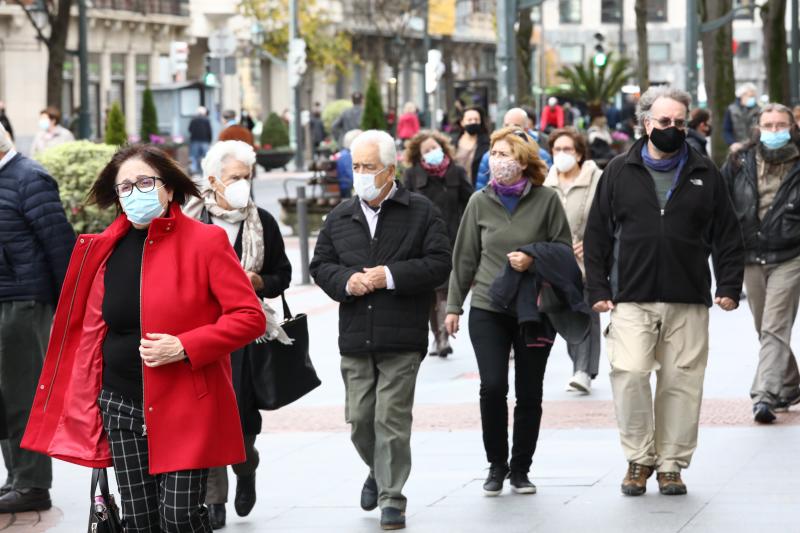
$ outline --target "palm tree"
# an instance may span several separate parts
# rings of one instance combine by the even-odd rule
[[[562,96],[585,102],[591,118],[603,115],[605,103],[612,99],[622,88],[634,73],[630,68],[630,60],[624,57],[618,60],[613,60],[613,53],[609,52],[605,63],[598,66],[591,57],[586,66],[580,65],[562,67],[556,74],[565,81],[558,92]]]

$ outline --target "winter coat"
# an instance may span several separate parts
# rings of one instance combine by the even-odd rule
[[[744,252],[740,228],[723,179],[713,163],[693,150],[688,150],[688,157],[673,193],[662,210],[657,197],[654,180],[645,166],[641,155],[642,147],[649,140],[645,137],[635,143],[629,151],[613,159],[606,168],[600,180],[591,211],[584,239],[586,275],[590,303],[606,300],[644,303],[661,302],[711,305],[711,276],[708,266],[709,255],[713,258],[716,281],[716,296],[728,297],[736,301],[740,298],[744,264]]]
[[[478,178],[480,166],[484,154],[488,152],[490,147],[490,137],[486,134],[478,134],[477,143],[475,147],[475,151],[472,162],[469,169],[467,169],[471,178],[471,182],[474,186]],[[464,133],[462,133],[452,137],[453,146],[457,149],[459,140]]]
[[[0,170],[0,301],[17,301],[34,300],[42,303],[55,304],[66,272],[71,250],[75,243],[75,234],[65,215],[56,182],[37,162],[17,153]]]
[[[265,333],[265,317],[248,278],[244,273],[223,229],[184,217],[179,206],[171,204],[168,216],[152,221],[142,259],[141,288],[141,328],[144,333],[164,333],[177,336],[186,350],[186,360],[162,366],[143,368],[143,402],[150,474],[235,464],[245,460],[241,428],[231,378],[230,353]],[[55,316],[52,335],[21,447],[90,468],[111,466],[111,454],[97,401],[102,386],[103,342],[108,328],[102,317],[105,265],[117,242],[128,232],[131,223],[122,214],[100,235],[80,235],[73,253]]]
[[[372,238],[358,197],[354,197],[340,204],[329,214],[319,235],[310,268],[316,283],[333,299],[339,303],[339,350],[344,355],[364,355],[376,352],[417,352],[422,356],[427,349],[429,312],[434,290],[446,280],[451,268],[451,249],[446,227],[438,209],[425,197],[399,186],[394,195],[382,204],[376,231]],[[347,282],[354,273],[379,265],[388,266],[395,284],[395,290],[380,289],[361,297],[349,296],[346,291]]]

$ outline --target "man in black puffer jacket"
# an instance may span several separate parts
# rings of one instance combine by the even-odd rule
[[[49,490],[52,479],[51,461],[47,456],[20,449],[20,443],[28,418],[47,347],[54,309],[75,240],[75,236],[62,207],[56,183],[39,164],[17,153],[0,125],[0,389],[4,400],[9,440],[4,441],[2,450],[6,465],[10,467],[6,482],[0,489],[0,514],[50,509],[51,504]]]
[[[359,135],[351,145],[354,185],[357,195],[336,207],[328,216],[317,242],[311,270],[317,284],[332,298],[340,303],[339,322],[339,346],[342,356],[341,367],[346,389],[346,419],[351,425],[351,438],[359,454],[370,470],[361,495],[361,507],[366,510],[382,507],[381,526],[385,529],[399,529],[405,526],[406,497],[401,492],[411,468],[410,436],[416,376],[427,346],[428,334],[427,322],[434,289],[446,281],[451,267],[450,241],[439,211],[425,196],[410,192],[395,183],[396,155],[393,138],[384,132],[370,130]]]

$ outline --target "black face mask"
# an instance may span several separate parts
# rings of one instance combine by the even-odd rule
[[[657,149],[665,153],[672,153],[678,151],[684,143],[686,138],[686,132],[673,126],[663,129],[653,128],[649,137]]]
[[[474,136],[475,135],[479,134],[481,131],[481,124],[476,123],[473,123],[466,125],[464,129],[469,134]]]

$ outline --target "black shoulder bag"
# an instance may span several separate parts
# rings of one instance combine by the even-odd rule
[[[94,468],[92,473],[91,488],[91,504],[89,520],[88,533],[124,533],[119,514],[119,509],[113,497],[110,493],[108,484],[107,471],[105,468]],[[100,487],[100,495],[96,494],[98,483]]]

